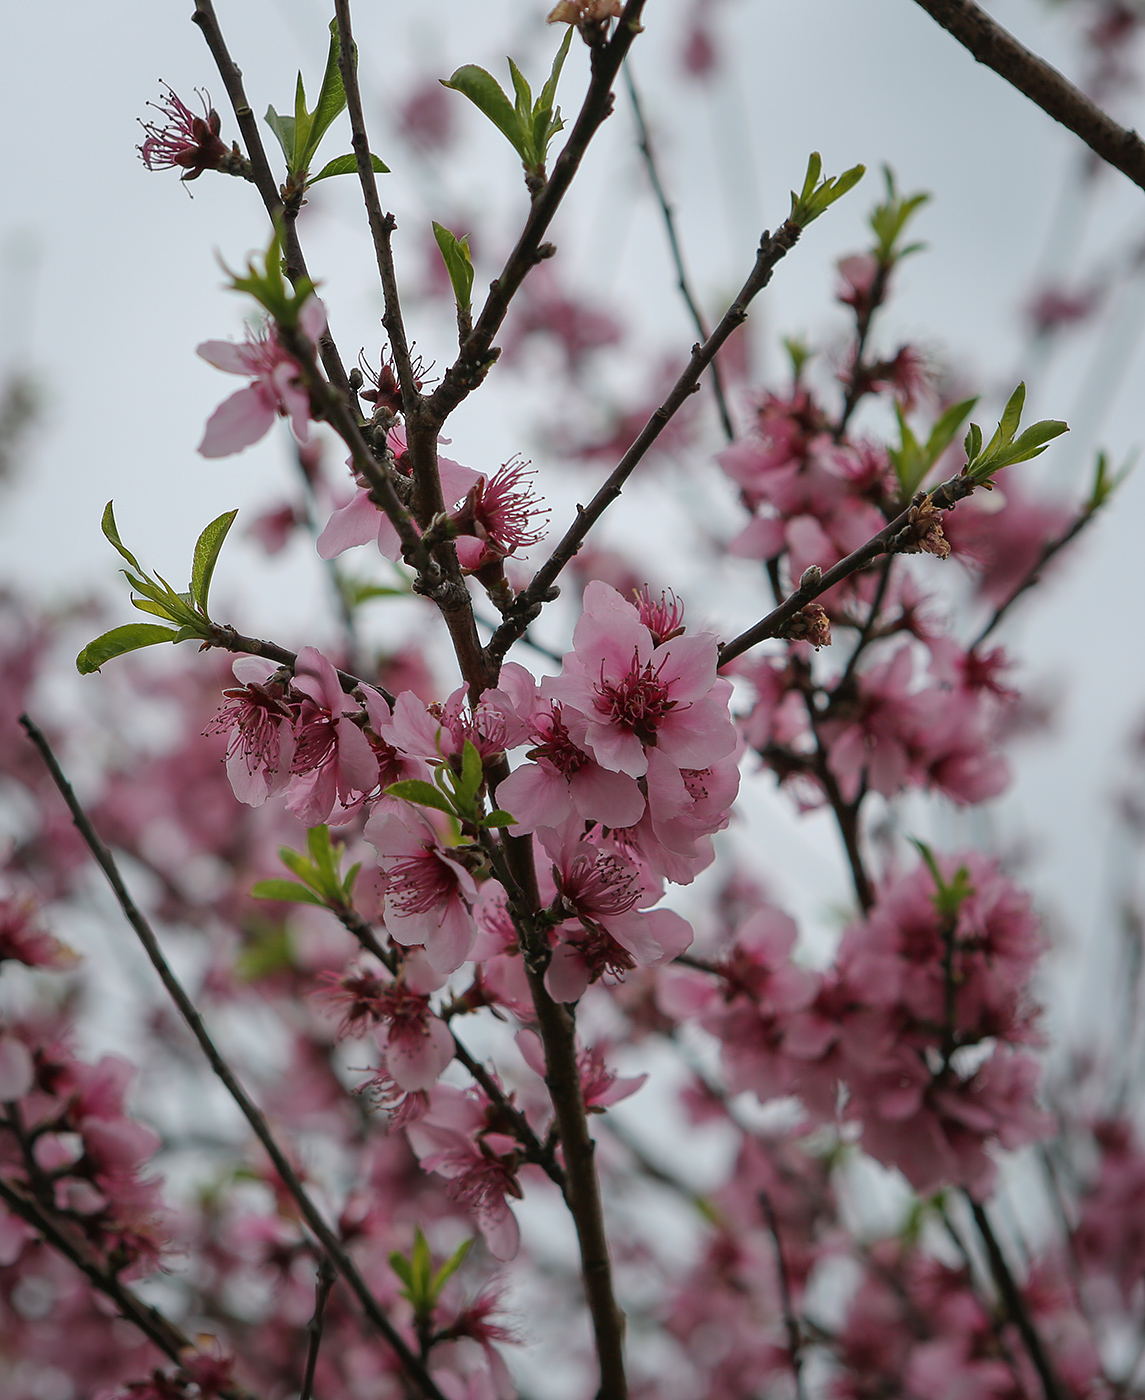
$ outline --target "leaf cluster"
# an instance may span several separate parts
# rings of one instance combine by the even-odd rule
[[[269,106],[265,118],[282,148],[291,182],[296,188],[304,189],[321,180],[337,175],[354,173],[358,167],[353,153],[332,159],[313,177],[308,174],[318,148],[328,129],[346,106],[346,96],[339,66],[340,38],[336,19],[330,22],[331,43],[316,107],[308,111],[302,73],[298,72],[293,116],[280,116],[273,106]],[[371,153],[370,160],[375,173],[388,173],[388,167]],[[356,67],[356,45],[353,56]]]
[[[448,80],[441,80],[443,86],[462,93],[482,111],[504,135],[519,155],[527,175],[544,177],[548,148],[552,139],[564,126],[559,107],[554,107],[556,87],[568,52],[573,31],[570,26],[553,61],[549,76],[535,102],[528,82],[512,59],[508,59],[515,99],[512,103],[500,85],[486,69],[470,64],[458,68]]]
[[[389,1256],[390,1266],[405,1286],[399,1292],[413,1307],[416,1322],[424,1326],[432,1321],[432,1316],[443,1287],[462,1265],[473,1244],[473,1238],[465,1239],[454,1253],[435,1270],[427,1240],[419,1225],[415,1227],[414,1243],[408,1257],[395,1250]]]
[[[209,638],[211,625],[207,608],[210,584],[221,547],[238,513],[235,509],[218,517],[203,530],[195,545],[188,591],[179,593],[160,575],[149,575],[121,541],[113,512],[113,503],[108,501],[100,526],[104,535],[129,566],[121,570],[136,595],[131,600],[134,607],[174,625],[136,623],[119,627],[101,635],[85,646],[75,661],[80,674],[90,674],[114,657],[163,642],[175,642]]]
[[[913,496],[951,442],[978,400],[974,397],[952,405],[936,421],[925,444],[917,440],[904,415],[901,405],[896,403],[895,407],[900,433],[900,447],[888,449],[888,455],[895,470],[904,499]]]
[[[434,768],[434,783],[418,779],[403,780],[387,786],[386,793],[418,805],[438,810],[465,824],[479,829],[505,827],[513,824],[514,818],[507,812],[496,810],[486,815],[482,795],[484,776],[480,754],[471,740],[465,740],[459,772],[445,761]]]
[[[838,176],[821,179],[822,161],[819,152],[813,152],[809,158],[804,184],[800,193],[791,192],[791,209],[789,220],[800,227],[805,227],[857,184],[865,173],[866,167],[860,163]]]
[[[282,250],[282,233],[281,222],[276,220],[275,229],[267,249],[261,256],[261,268],[254,257],[248,259],[246,275],[241,275],[222,264],[230,279],[233,290],[248,294],[263,307],[281,328],[297,328],[302,307],[315,290],[315,283],[309,277],[300,277],[293,284],[285,278]]]
[[[1004,467],[1039,456],[1053,439],[1068,431],[1068,424],[1057,420],[1043,420],[1030,426],[1017,436],[1026,390],[1024,382],[1017,386],[1006,405],[997,428],[988,443],[983,448],[983,434],[978,425],[972,423],[964,441],[967,460],[962,473],[971,477],[977,485],[992,487],[992,475]]]
[[[934,881],[935,887],[933,902],[943,924],[953,924],[966,898],[974,892],[967,866],[960,866],[949,881],[944,878],[933,852],[927,844],[915,838],[910,838],[920,853]]]
[[[253,886],[251,893],[255,898],[294,903],[306,903],[337,911],[351,907],[353,886],[361,867],[361,862],[355,863],[343,878],[339,869],[344,847],[332,843],[328,826],[322,825],[307,830],[308,856],[283,845],[278,851],[281,862],[298,877],[298,882],[277,878],[260,881]]]
[[[919,242],[900,248],[896,246],[907,224],[916,211],[931,198],[928,192],[919,192],[907,197],[898,194],[893,173],[889,166],[883,165],[883,171],[887,192],[886,200],[872,211],[869,222],[876,239],[875,256],[881,265],[887,268],[902,258],[922,249],[925,245]]]

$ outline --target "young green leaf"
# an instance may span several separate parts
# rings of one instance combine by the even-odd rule
[[[330,126],[346,106],[346,97],[339,64],[340,52],[340,38],[336,18],[329,25],[331,37],[326,66],[316,106],[312,114],[308,147],[306,152],[308,165],[323,137]],[[356,44],[352,56],[355,69],[357,64]]]
[[[85,646],[76,659],[76,667],[80,674],[90,674],[99,670],[106,661],[142,648],[165,642],[175,642],[179,636],[177,630],[152,624],[134,623],[121,626],[101,635]]]
[[[430,1292],[434,1302],[436,1302],[445,1284],[461,1266],[471,1250],[474,1240],[470,1237],[462,1242],[453,1255],[441,1265],[433,1276],[430,1286]]]
[[[133,555],[126,548],[120,539],[113,511],[113,501],[108,501],[101,522],[101,529],[103,534],[127,563],[138,573],[143,573],[142,569]]]
[[[527,153],[527,138],[518,114],[495,79],[483,68],[470,64],[458,68],[449,80],[441,80],[442,85],[463,94],[481,110],[507,138],[524,161]]]
[[[564,63],[567,57],[572,39],[573,27],[570,25],[554,59],[550,73],[537,100],[536,111],[552,112],[555,100],[556,90]]]
[[[306,903],[324,907],[326,902],[305,885],[280,878],[273,878],[257,882],[252,888],[251,893],[254,898],[280,902]]]
[[[509,813],[501,809],[497,809],[482,818],[480,825],[486,828],[500,828],[515,825],[517,820]]]
[[[447,270],[458,307],[467,314],[471,308],[474,273],[467,235],[459,239],[449,230],[436,222],[432,223],[434,235]]]
[[[790,221],[803,228],[818,217],[831,205],[856,185],[865,173],[865,166],[857,165],[837,177],[829,177],[820,181],[822,162],[818,152],[813,152],[809,158],[807,171],[801,194],[791,193],[791,204]]]
[[[190,599],[206,615],[210,584],[221,547],[238,513],[236,509],[219,516],[202,531],[195,546],[192,565],[190,585]]]
[[[264,119],[274,134],[283,152],[288,168],[292,168],[295,148],[295,121],[293,117],[279,115],[273,106],[268,106]]]
[[[320,181],[335,176],[357,173],[357,160],[353,154],[347,154],[333,159],[326,164],[319,173],[307,179],[307,188]],[[373,171],[377,173],[390,173],[389,168],[375,155],[371,153],[369,157]]]
[[[441,793],[430,783],[416,779],[410,779],[391,784],[385,790],[387,795],[398,797],[415,804],[434,808],[452,816],[456,815],[455,809],[446,796]]]
[[[466,739],[463,748],[460,780],[455,789],[457,795],[459,808],[464,811],[473,807],[483,781],[483,767],[479,751],[472,741]]]
[[[885,202],[877,206],[870,216],[870,224],[877,240],[875,254],[878,261],[886,267],[925,246],[919,242],[900,249],[895,246],[910,219],[917,210],[930,199],[929,193],[921,192],[905,198],[897,193],[893,172],[884,164],[883,171],[887,192]]]

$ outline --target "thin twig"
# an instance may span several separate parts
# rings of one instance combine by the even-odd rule
[[[797,1400],[806,1400],[802,1376],[803,1348],[802,1330],[794,1309],[789,1273],[782,1245],[778,1219],[768,1192],[761,1190],[758,1194],[759,1202],[774,1243],[781,1300],[788,1341],[788,1350],[794,1378]]]
[[[210,634],[201,645],[244,655],[259,656],[293,669],[297,666],[298,654],[277,644],[243,635],[230,626],[212,624]],[[376,683],[367,681],[349,672],[336,670],[340,686],[345,693],[352,694],[361,687],[369,686],[378,691],[392,706],[396,697]]]
[[[1145,190],[1145,144],[1135,131],[1124,129],[1056,69],[1028,49],[971,0],[915,0],[926,12],[968,49],[977,61],[992,69],[1054,119],[1076,134],[1090,149]]]
[[[725,666],[761,641],[781,635],[785,625],[803,606],[885,553],[893,553],[900,549],[908,537],[904,533],[912,521],[917,501],[928,495],[938,510],[950,509],[973,492],[977,485],[972,477],[960,473],[928,492],[916,495],[915,500],[866,543],[824,572],[808,571],[800,585],[776,608],[757,623],[720,647],[720,667]]]
[[[35,1202],[29,1199],[0,1177],[0,1198],[12,1212],[37,1231],[46,1242],[85,1275],[93,1287],[112,1301],[122,1316],[140,1330],[155,1347],[177,1364],[195,1350],[194,1342],[153,1305],[145,1303],[113,1274],[104,1269]],[[245,1388],[232,1385],[219,1392],[223,1400],[253,1400]]]
[[[624,77],[637,127],[638,143],[655,197],[659,205],[677,278],[677,285],[701,339],[707,340],[709,332],[705,319],[690,285],[677,232],[673,206],[669,203],[660,177],[643,111],[642,103],[631,72],[631,65],[626,61],[623,66]],[[722,426],[729,443],[735,439],[735,432],[728,408],[718,362],[712,361],[710,377]]]
[[[319,1260],[316,1280],[314,1312],[308,1326],[309,1340],[305,1371],[298,1400],[312,1400],[314,1379],[319,1351],[321,1345],[327,1300],[337,1276],[328,1258],[324,1256]]]
[[[576,517],[552,553],[514,603],[486,649],[488,655],[498,662],[552,595],[552,588],[559,574],[579,550],[588,533],[610,505],[620,496],[623,485],[675,414],[698,387],[701,376],[732,332],[746,320],[750,302],[768,284],[775,266],[797,242],[802,229],[788,219],[774,235],[763,234],[752,272],[718,325],[704,343],[694,347],[688,365],[661,406],[656,409],[633,444],[586,507],[578,506]]]
[[[856,318],[856,338],[851,376],[838,422],[833,432],[833,437],[837,442],[842,440],[851,417],[861,398],[867,393],[869,388],[864,371],[863,359],[875,313],[881,305],[886,295],[890,266],[880,261],[877,266],[869,294]]]
[[[1064,1392],[1045,1347],[1031,1317],[983,1206],[964,1191],[988,1257],[993,1277],[1006,1312],[1016,1327],[1031,1361],[1039,1376],[1046,1400],[1064,1400]]]
[[[1096,510],[1087,506],[1063,535],[1046,543],[1034,565],[1019,585],[996,610],[967,650],[973,652],[989,637],[1020,597],[1040,581],[1042,571],[1053,557],[1075,539],[1096,516]]]
[[[429,1400],[445,1400],[434,1381],[379,1306],[345,1248],[317,1210],[298,1175],[273,1136],[263,1114],[252,1101],[210,1037],[201,1016],[167,962],[153,929],[130,895],[111,852],[101,840],[58,763],[48,741],[26,713],[19,720],[40,753],[73,818],[74,823],[111,886],[122,911],[138,937],[164,985],[199,1044],[210,1065],[248,1121],[314,1235],[358,1299],[364,1313],[386,1339],[410,1379]]]
[[[485,303],[458,356],[427,403],[438,427],[481,381],[496,358],[493,342],[517,291],[532,268],[549,254],[542,242],[596,132],[611,113],[614,102],[612,85],[635,36],[641,30],[640,19],[646,0],[628,0],[608,43],[591,50],[591,81],[579,115],[545,185],[533,199],[526,224],[499,276],[492,282]]]

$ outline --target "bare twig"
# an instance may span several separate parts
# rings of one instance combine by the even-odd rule
[[[764,233],[759,246],[755,266],[731,306],[707,340],[693,349],[689,363],[663,403],[654,411],[641,433],[586,507],[578,507],[576,517],[552,553],[514,603],[485,651],[497,664],[551,596],[556,578],[577,552],[594,524],[620,495],[625,482],[675,414],[697,388],[702,375],[733,331],[746,320],[750,302],[767,284],[777,263],[796,244],[802,229],[788,219],[774,235]]]
[[[1030,1315],[984,1207],[966,1192],[964,1192],[986,1251],[994,1280],[1007,1315],[1014,1324],[1041,1382],[1046,1400],[1064,1400],[1065,1394],[1046,1349]]]
[[[251,1099],[211,1039],[199,1013],[168,964],[153,929],[129,893],[112,854],[103,843],[71,787],[44,735],[25,713],[19,721],[39,751],[84,840],[112,888],[124,914],[212,1068],[230,1094],[268,1154],[282,1182],[295,1201],[303,1218],[359,1301],[364,1313],[387,1341],[410,1379],[428,1400],[445,1400],[434,1381],[382,1310],[341,1242],[324,1220],[271,1131],[264,1116]]]
[[[203,647],[212,647],[238,654],[259,656],[293,669],[297,663],[297,653],[274,643],[242,635],[229,625],[212,625],[210,635],[203,643]],[[362,686],[370,686],[381,694],[392,706],[395,697],[383,687],[373,682],[369,682],[349,672],[337,669],[336,673],[343,692],[350,694]]]
[[[776,608],[757,623],[720,647],[721,667],[764,640],[781,635],[783,627],[803,606],[884,554],[896,552],[907,538],[904,534],[913,519],[912,513],[919,501],[928,496],[938,510],[950,509],[973,492],[977,485],[972,477],[959,474],[930,491],[918,493],[913,502],[866,543],[823,573],[809,571],[796,589]]]
[[[631,65],[626,61],[623,67],[625,81],[637,127],[638,143],[655,197],[659,205],[677,278],[678,288],[701,338],[706,340],[709,334],[708,326],[690,285],[677,232],[673,206],[669,203],[659,173],[643,111],[642,103],[631,72]],[[735,432],[726,401],[719,364],[713,360],[710,377],[722,426],[728,442],[735,440]]]
[[[305,1371],[298,1400],[312,1400],[314,1379],[319,1351],[321,1345],[327,1300],[337,1276],[327,1257],[323,1256],[319,1261],[317,1271],[314,1312],[308,1326],[309,1340]]]
[[[803,1346],[802,1330],[794,1309],[789,1273],[784,1255],[778,1219],[768,1192],[761,1190],[758,1194],[759,1203],[766,1219],[776,1252],[776,1263],[790,1360],[794,1377],[797,1400],[805,1400],[805,1391],[802,1378]]]
[[[977,61],[992,69],[1054,119],[1076,134],[1090,149],[1145,190],[1145,142],[1133,131],[1124,129],[1056,69],[1028,49],[971,0],[915,0],[928,14],[970,51]]]

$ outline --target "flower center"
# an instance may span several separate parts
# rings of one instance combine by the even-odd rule
[[[661,678],[662,665],[654,668],[650,661],[641,666],[635,653],[631,667],[627,674],[617,682],[606,681],[602,664],[600,681],[595,688],[598,696],[597,709],[623,728],[633,733],[644,743],[651,746],[656,745],[656,732],[665,715],[678,704],[670,696],[669,687]]]
[[[430,851],[424,855],[408,857],[397,861],[389,867],[386,897],[388,905],[401,915],[424,914],[445,902],[456,892],[457,882],[454,872]]]
[[[526,757],[533,761],[544,760],[565,777],[570,778],[590,761],[589,756],[573,742],[561,716],[561,707],[554,704],[550,718],[539,720],[536,732],[538,737],[548,734],[543,741],[527,753]]]

